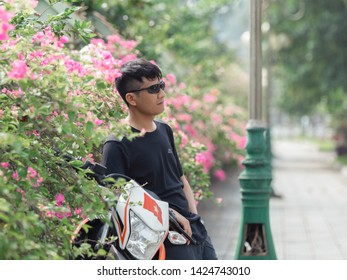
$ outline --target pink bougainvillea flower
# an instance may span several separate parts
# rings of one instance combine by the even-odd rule
[[[243,151],[246,147],[247,143],[248,140],[246,136],[241,136],[239,140],[238,146],[240,150],[241,148]]]
[[[61,37],[60,38],[58,42],[57,40],[57,46],[60,48],[62,48],[66,42],[70,41],[69,40],[67,36],[63,36]]]
[[[211,150],[206,151],[202,152],[201,152],[196,155],[195,160],[198,164],[201,164],[204,168],[204,172],[207,173],[208,173],[211,168],[212,167],[214,162],[214,158],[213,154]]]
[[[179,96],[175,96],[175,98],[172,98],[168,99],[169,104],[175,106],[173,107],[177,110],[181,110],[186,104],[190,104],[191,102],[191,98],[189,96],[185,95],[181,95]]]
[[[36,180],[35,184],[31,185],[34,187],[39,187],[43,181],[43,178],[40,176],[39,175],[36,179]]]
[[[107,36],[107,39],[108,43],[113,44],[118,43],[123,40],[122,39],[119,35],[116,34],[111,35]],[[93,38],[92,42],[94,40]]]
[[[181,89],[185,89],[187,87],[185,83],[181,82],[179,85],[180,90]]]
[[[13,14],[7,11],[6,10],[4,7],[0,7],[0,41],[3,41],[9,39],[8,33],[9,31],[14,29],[14,27],[13,25],[9,23],[9,21],[13,16]]]
[[[51,45],[57,45],[58,47],[58,39],[57,39],[52,31],[50,26],[49,26],[45,28],[43,32],[41,31],[32,36],[32,41],[35,43],[37,43],[41,45],[41,47],[45,47]],[[65,40],[64,38],[63,40]]]
[[[7,162],[1,162],[1,164],[0,164],[3,168],[8,169],[9,165],[9,163]]]
[[[74,214],[77,215],[78,215],[82,214],[82,210],[83,212],[82,208],[77,208],[74,210]]]
[[[69,212],[58,212],[48,211],[47,213],[46,211],[46,216],[49,217],[55,217],[61,220],[62,219],[66,217],[70,217],[71,215],[71,213]]]
[[[27,171],[27,175],[26,177],[27,179],[33,187],[39,187],[43,181],[43,179],[40,175],[34,168],[30,167],[28,167]]]
[[[31,60],[35,59],[36,58],[40,58],[44,56],[45,54],[45,52],[41,51],[34,51],[30,53],[29,54],[28,59]]]
[[[32,40],[34,43],[42,41],[45,36],[43,32],[41,31],[32,36]]]
[[[92,162],[94,162],[94,157],[93,153],[89,153],[84,159],[83,157],[83,161],[88,160]]]
[[[123,47],[127,50],[130,51],[136,47],[138,43],[137,42],[133,40],[128,40],[130,41],[122,41],[121,40],[120,45]]]
[[[217,101],[217,97],[215,95],[209,94],[205,94],[203,99],[205,99],[203,100],[207,103],[215,103]]]
[[[112,70],[108,70],[106,74],[105,80],[111,84],[113,84],[116,78],[120,77],[121,75],[120,71],[118,70],[120,69],[110,69]]]
[[[223,121],[223,117],[220,115],[213,113],[211,115],[211,119],[215,124],[216,125],[221,125]]]
[[[230,131],[229,135],[232,140],[237,143],[239,149],[244,149],[246,146],[247,142],[247,138],[243,136],[239,135],[232,131]]]
[[[188,103],[189,105],[189,110],[191,111],[200,110],[201,108],[202,102],[199,100],[193,100],[192,102]]]
[[[56,198],[56,205],[58,206],[62,206],[63,203],[65,199],[64,195],[62,193],[58,193],[60,194],[56,195],[55,200]]]
[[[23,96],[24,94],[24,93],[20,87],[18,90],[10,90],[5,88],[0,91],[6,94],[11,95],[16,98],[19,98]]]
[[[12,17],[13,17],[13,13],[10,12],[6,10],[7,9],[3,6],[1,6],[0,9],[0,21],[3,22],[9,22]]]
[[[38,4],[39,1],[37,0],[30,0],[30,5],[31,3],[32,8],[36,8]]]
[[[137,58],[137,55],[135,54],[128,54],[124,56],[123,56],[120,61],[120,66],[129,61],[133,60]]]
[[[80,77],[85,76],[87,73],[86,69],[85,69],[81,63],[72,59],[68,57],[66,57],[64,64],[66,68],[67,68],[70,73],[75,72],[77,72]]]
[[[197,153],[195,157],[195,159],[197,163],[201,163],[202,164],[206,162],[206,157],[205,153]]]
[[[184,126],[184,130],[189,136],[194,137],[195,137],[199,134],[198,133],[193,125],[189,123],[188,123]]]
[[[38,172],[31,167],[28,167],[28,171],[27,169],[28,173],[28,176],[32,177],[36,177],[38,173],[36,173]]]
[[[214,175],[217,179],[221,181],[225,181],[226,177],[225,171],[221,169],[218,169],[214,174]]]
[[[23,54],[22,53],[18,53],[18,59],[21,60],[25,60],[25,58]]]
[[[103,124],[104,122],[104,121],[97,118],[94,120],[94,124],[98,125],[99,126]]]
[[[175,75],[170,73],[169,75],[168,73],[166,77],[170,83],[171,84],[173,85],[176,84],[177,80],[176,82],[176,78]]]
[[[179,136],[180,134],[181,140],[180,148],[184,148],[187,144],[188,142],[188,138],[187,136],[183,131],[179,130],[178,131]]]
[[[25,60],[16,60],[10,65],[12,66],[12,70],[8,73],[8,77],[11,79],[14,79],[19,80],[24,78],[28,70],[28,68]]]
[[[95,39],[91,39],[90,43],[93,45],[100,47],[105,45],[105,43],[103,39],[97,39],[93,38]]]
[[[33,134],[37,137],[41,136],[40,135],[36,130],[33,130],[32,133]]]
[[[20,179],[17,171],[15,171],[14,173],[13,171],[12,177],[14,180],[19,181]]]
[[[187,123],[191,122],[192,118],[193,118],[191,114],[183,113],[179,113],[181,114],[177,114],[176,119],[179,121],[187,122]]]

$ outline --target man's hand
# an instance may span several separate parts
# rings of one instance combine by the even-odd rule
[[[184,174],[180,179],[184,185],[183,190],[188,202],[189,206],[189,210],[191,213],[198,214],[197,208],[196,205],[197,205],[195,200],[193,192],[189,183]]]
[[[173,209],[169,209],[173,211],[177,220],[177,221],[182,227],[187,234],[191,237],[192,235],[192,231],[191,229],[189,220],[188,220],[182,215],[180,213]],[[190,242],[187,238],[187,244],[188,246]]]

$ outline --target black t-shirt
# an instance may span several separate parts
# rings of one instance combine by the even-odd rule
[[[176,210],[191,221],[193,234],[197,240],[205,240],[207,233],[198,216],[189,212],[189,205],[183,190],[183,183],[180,179],[183,173],[180,161],[178,157],[174,141],[173,133],[171,127],[165,123],[160,121],[155,121],[156,129],[152,132],[146,132],[144,136],[139,136],[131,140],[124,138],[120,140],[111,135],[107,139],[103,146],[103,157],[102,164],[107,167],[106,174],[117,173],[126,175],[133,179],[145,188],[155,193],[164,201],[168,202],[170,207]],[[133,131],[139,131],[133,128]]]
[[[144,136],[140,136],[130,140],[124,138],[120,141],[111,135],[104,144],[103,149],[103,163],[107,168],[107,174],[116,173],[124,174],[132,178],[145,188],[150,190],[157,194],[161,199],[168,202],[172,208],[177,210],[186,216],[189,211],[188,203],[183,192],[183,184],[180,178],[183,174],[182,168],[177,153],[174,143],[173,133],[171,128],[163,122],[155,121],[156,129],[152,132],[147,132]]]

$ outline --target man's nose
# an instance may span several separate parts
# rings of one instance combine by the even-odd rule
[[[158,96],[160,98],[162,98],[166,96],[166,94],[164,90],[162,89],[160,89]]]

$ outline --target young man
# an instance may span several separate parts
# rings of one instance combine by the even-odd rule
[[[127,138],[117,139],[111,135],[103,145],[103,163],[107,168],[107,173],[118,173],[125,174],[156,194],[164,201],[168,202],[178,221],[187,234],[195,239],[199,244],[173,245],[167,241],[165,242],[167,259],[217,259],[215,252],[204,226],[198,214],[192,190],[183,172],[176,150],[172,129],[164,122],[155,120],[155,117],[164,111],[165,91],[165,85],[160,68],[156,65],[143,59],[136,59],[123,65],[121,69],[122,76],[116,79],[116,88],[128,107],[128,115],[125,121],[133,130],[139,132],[145,130],[145,134],[129,141]]]

